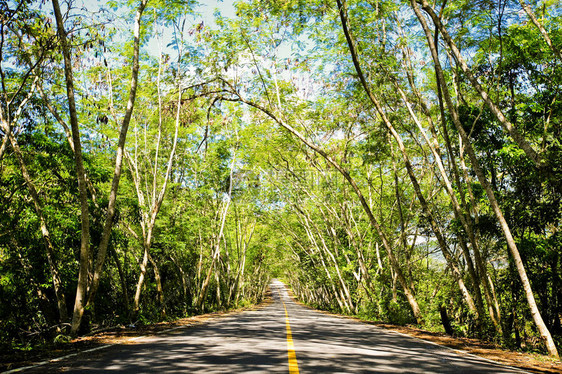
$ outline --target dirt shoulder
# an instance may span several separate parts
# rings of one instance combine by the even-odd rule
[[[409,326],[402,326],[373,321],[369,321],[353,317],[315,309],[297,300],[290,288],[287,288],[288,292],[291,298],[298,304],[321,313],[349,319],[368,324],[424,340],[451,348],[461,355],[467,354],[471,354],[534,373],[562,373],[562,362],[554,360],[545,355],[517,352],[504,349],[491,343],[476,339],[449,336],[443,333],[439,333],[431,332]]]
[[[439,333],[431,332],[409,326],[403,326],[395,325],[373,321],[367,321],[354,317],[313,309],[321,313],[345,318],[372,325],[406,335],[428,341],[451,348],[461,355],[471,354],[534,373],[562,373],[562,362],[554,360],[545,355],[517,352],[501,348],[491,343],[476,339],[450,336],[443,333]],[[300,302],[295,299],[296,302],[310,309],[312,308]]]
[[[77,353],[111,344],[133,344],[135,340],[141,337],[163,333],[171,329],[180,328],[186,328],[203,324],[211,320],[251,310],[262,308],[271,303],[270,295],[259,305],[227,311],[210,313],[171,321],[136,327],[117,327],[89,336],[80,337],[60,346],[26,352],[0,352],[0,372],[34,365],[38,363],[51,361],[63,356]],[[353,317],[316,310],[322,313],[350,319],[421,339],[452,348],[460,354],[472,354],[534,373],[562,373],[562,363],[551,359],[544,355],[516,352],[500,348],[490,343],[474,339],[453,337],[440,333],[429,332],[409,326],[401,326],[363,320]],[[311,308],[295,300],[304,307]]]
[[[553,360],[544,355],[518,352],[507,350],[483,341],[469,338],[453,337],[440,333],[435,333],[426,331],[413,327],[392,325],[356,319],[356,320],[410,336],[429,341],[437,344],[446,346],[453,349],[462,355],[467,353],[478,356],[535,373],[562,373],[562,362]]]
[[[102,332],[76,338],[67,343],[61,344],[57,346],[47,347],[30,351],[4,352],[0,352],[0,373],[17,369],[21,369],[43,363],[54,361],[62,357],[74,354],[78,354],[85,351],[103,347],[107,345],[122,344],[132,344],[138,339],[147,336],[160,334],[178,328],[187,328],[203,324],[211,320],[265,307],[272,302],[270,293],[268,293],[264,301],[257,305],[225,311],[215,312],[179,319],[172,321],[132,327],[118,326],[106,329]]]

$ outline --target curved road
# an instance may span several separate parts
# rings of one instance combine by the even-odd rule
[[[215,319],[202,325],[179,329],[160,335],[138,339],[134,343],[114,346],[92,352],[82,354],[57,362],[31,369],[30,372],[101,373],[114,372],[139,373],[299,373],[519,373],[523,370],[508,367],[470,355],[460,355],[447,348],[351,320],[327,315],[310,310],[295,303],[290,299],[282,282],[274,281],[271,286],[274,302],[265,308]]]

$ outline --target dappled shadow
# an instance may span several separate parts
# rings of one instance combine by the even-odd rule
[[[513,369],[469,355],[459,355],[449,349],[388,331],[366,324],[316,312],[298,305],[292,301],[281,283],[272,283],[273,303],[262,309],[216,319],[202,325],[174,331],[74,357],[58,364],[40,367],[37,372],[60,370],[69,373],[87,372],[162,373],[196,372],[213,373],[263,373],[288,372],[284,303],[288,310],[298,364],[301,373],[470,373],[520,373],[521,369]]]
[[[508,369],[501,365],[468,355],[459,355],[448,349],[435,345],[379,329],[360,323],[308,311],[303,319],[297,311],[293,310],[292,327],[299,366],[303,373],[388,373],[392,372],[429,373],[520,373],[520,369]]]
[[[304,373],[468,373],[522,373],[521,369],[507,368],[503,365],[470,355],[458,354],[447,348],[345,318],[320,313],[301,306],[284,298],[290,317],[294,343],[300,370]]]
[[[288,372],[285,335],[284,314],[274,303],[264,309],[218,319],[205,324],[187,329],[180,329],[154,337],[145,338],[132,343],[93,352],[85,357],[80,356],[60,364],[40,367],[38,372],[57,368],[67,373],[92,372],[109,372],[140,373],[157,372],[161,373],[192,372],[220,373],[229,372]]]

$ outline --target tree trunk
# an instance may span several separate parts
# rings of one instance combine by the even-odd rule
[[[412,309],[413,314],[418,324],[423,324],[423,320],[419,306],[413,292],[407,283],[399,264],[394,255],[393,249],[388,241],[384,232],[372,212],[360,189],[353,178],[350,175],[340,164],[333,159],[323,150],[308,140],[299,132],[291,126],[283,121],[269,110],[257,104],[242,97],[229,82],[223,81],[238,98],[234,99],[223,97],[222,100],[237,101],[244,103],[259,110],[268,116],[278,124],[296,137],[308,147],[320,155],[342,175],[350,185],[358,197],[362,207],[368,216],[371,226],[379,236],[389,257],[390,263],[398,275],[398,279],[404,291],[404,293]]]
[[[143,247],[143,257],[142,261],[140,265],[140,271],[139,278],[137,282],[135,295],[134,298],[133,313],[135,319],[138,314],[140,307],[140,300],[141,292],[144,281],[145,276],[148,262],[148,248]]]
[[[221,310],[222,304],[221,289],[220,272],[220,268],[219,270],[220,264],[220,257],[219,260],[215,262],[215,269],[216,295],[216,303],[217,309]]]
[[[219,233],[218,232],[216,247],[213,253],[211,263],[209,269],[201,287],[199,294],[196,301],[196,308],[200,309],[203,303],[206,296],[212,273],[215,263],[217,259],[220,254],[220,245],[224,230],[228,209],[230,205],[232,196],[233,171],[234,165],[235,157],[233,157],[230,173],[230,181],[227,201],[223,211]]]
[[[70,53],[70,48],[67,41],[67,34],[64,28],[64,23],[58,0],[52,0],[53,7],[57,25],[58,36],[61,44],[61,48],[64,60],[64,68],[69,111],[71,126],[77,177],[81,210],[81,239],[78,280],[71,329],[71,334],[76,335],[80,326],[84,310],[89,272],[90,246],[89,218],[88,199],[86,187],[85,172],[83,162],[82,151],[76,106],[74,89],[72,65]]]
[[[141,0],[136,12],[134,27],[134,40],[132,70],[131,80],[127,105],[120,129],[113,176],[107,209],[107,213],[97,254],[94,271],[88,297],[88,305],[93,305],[106,256],[112,229],[116,208],[116,202],[122,169],[123,158],[125,151],[125,143],[130,122],[132,117],[137,91],[139,67],[140,36],[141,20],[142,15],[147,4],[148,0]]]
[[[454,334],[453,330],[450,323],[446,308],[443,304],[439,308],[441,320],[443,326],[447,335],[453,336]]]
[[[482,261],[479,255],[478,245],[472,228],[472,224],[467,220],[462,208],[456,197],[455,192],[444,168],[440,155],[435,145],[430,141],[413,110],[409,101],[404,93],[398,85],[395,85],[402,98],[411,116],[431,150],[437,164],[447,192],[451,200],[455,216],[460,221],[468,236],[475,254],[476,261],[479,266],[480,274],[485,274],[485,268],[483,269]],[[471,311],[475,315],[478,325],[482,325],[480,321],[483,315],[483,305],[479,289],[480,280],[475,272],[468,249],[463,239],[461,239],[461,247],[468,266],[469,273],[476,291],[476,306],[462,279],[460,272],[455,264],[451,264],[454,276],[464,296],[468,306]],[[501,325],[492,306],[490,294],[487,284],[484,284],[485,294],[489,302],[490,310],[490,315],[497,329],[501,332]],[[449,257],[453,261],[450,255],[445,254],[445,258]]]
[[[112,252],[115,263],[118,270],[119,277],[121,285],[121,289],[123,294],[123,301],[127,314],[129,314],[130,308],[130,303],[125,276],[115,248],[113,248],[111,252]]]
[[[158,266],[156,262],[148,252],[148,258],[153,268],[157,289],[158,300],[160,305],[161,310],[160,315],[161,319],[166,317],[166,310],[164,294],[161,279],[160,272]]]
[[[322,245],[323,246],[318,246],[319,250],[323,250],[327,254],[331,261],[333,265],[341,287],[339,287],[342,298],[345,302],[346,307],[348,314],[356,310],[352,298],[346,283],[341,274],[340,268],[336,258],[332,252],[328,247],[325,241],[321,230],[317,226],[307,212],[297,207],[297,208],[303,215],[303,216],[307,222],[308,227],[313,226]],[[327,221],[327,217],[323,216],[324,220]]]
[[[559,359],[558,351],[550,333],[538,309],[530,283],[522,260],[511,231],[495,197],[495,195],[490,185],[481,168],[475,153],[464,129],[461,123],[448,91],[448,87],[444,84],[445,80],[444,76],[429,27],[428,27],[425,19],[415,1],[411,1],[412,7],[418,18],[427,38],[429,47],[431,52],[439,83],[443,89],[444,98],[454,123],[466,146],[471,163],[478,178],[487,195],[488,199],[503,232],[510,252],[512,256],[521,281],[523,286],[529,307],[535,323],[550,355],[555,358]]]
[[[146,197],[141,186],[143,176],[139,174],[139,164],[138,155],[135,148],[134,160],[125,150],[124,155],[128,161],[136,192],[139,205],[142,209],[141,219],[142,237],[142,244],[144,251],[143,262],[135,296],[135,313],[138,311],[140,294],[146,271],[146,262],[144,256],[148,258],[153,265],[159,300],[161,308],[161,316],[165,317],[166,314],[163,291],[158,267],[156,263],[150,255],[150,250],[152,243],[154,229],[157,217],[164,199],[170,177],[177,145],[179,127],[180,123],[181,102],[182,92],[181,87],[178,83],[178,94],[176,108],[175,125],[175,129],[172,147],[168,160],[163,182],[159,191],[157,191],[157,172],[158,152],[160,143],[162,128],[160,123],[158,131],[158,139],[156,145],[156,152],[153,171],[151,170],[153,185],[152,193],[147,193]],[[130,230],[139,241],[141,239],[131,230]],[[149,177],[145,175],[144,178],[145,184]],[[139,12],[136,16],[140,19]],[[145,142],[147,141],[145,133]],[[135,145],[137,141],[135,137]]]
[[[405,166],[417,197],[436,237],[440,247],[447,261],[451,265],[456,280],[470,309],[476,314],[478,313],[472,298],[464,283],[458,267],[454,264],[454,260],[439,226],[422,192],[414,172],[408,155],[401,137],[392,124],[386,115],[379,101],[372,92],[364,76],[360,65],[354,40],[348,28],[347,13],[344,0],[337,0],[340,13],[340,17],[353,62],[360,81],[371,102],[375,105],[377,112],[396,141],[403,158]]]
[[[525,0],[519,0],[519,2],[525,12],[529,17],[534,25],[535,25],[540,32],[543,38],[552,51],[553,51],[559,62],[562,62],[562,55],[560,51],[553,43],[549,35],[544,27],[537,19],[532,10]]]
[[[525,153],[535,164],[538,168],[542,167],[543,160],[521,134],[518,130],[505,116],[502,112],[490,98],[487,93],[472,73],[454,42],[443,25],[440,19],[426,0],[422,0],[422,7],[432,19],[435,25],[440,31],[443,37],[453,54],[458,64],[474,88],[480,95],[490,110],[495,116],[502,126]]]
[[[36,213],[39,219],[40,229],[44,244],[55,293],[60,320],[60,322],[66,322],[68,318],[66,300],[59,273],[53,245],[51,241],[50,234],[44,214],[43,209],[43,205],[35,186],[29,174],[20,148],[14,136],[10,133],[8,135],[12,148],[20,166],[21,171],[29,191],[31,195]]]

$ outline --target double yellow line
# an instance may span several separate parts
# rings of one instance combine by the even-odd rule
[[[286,320],[287,342],[288,357],[289,367],[289,374],[298,374],[299,372],[297,360],[293,342],[291,329],[289,321],[289,317],[285,303],[282,301],[284,307]]]

